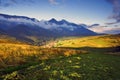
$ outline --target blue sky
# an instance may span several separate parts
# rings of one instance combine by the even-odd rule
[[[22,15],[30,17],[32,17],[36,18],[40,20],[43,19],[48,20],[52,18],[56,18],[57,20],[64,19],[65,19],[72,22],[79,23],[92,24],[96,23],[104,25],[106,23],[116,21],[113,19],[108,19],[108,17],[112,15],[113,11],[113,5],[111,4],[106,0],[0,0],[0,13],[10,14],[17,15]]]

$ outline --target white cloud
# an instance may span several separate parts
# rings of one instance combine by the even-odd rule
[[[23,18],[6,18],[2,16],[0,16],[0,20],[2,20],[8,22],[14,22],[16,24],[22,24],[20,23],[25,24],[38,25],[39,21],[38,23],[37,19],[34,23],[33,21],[29,19],[30,20]]]
[[[116,27],[108,27],[103,26],[99,26],[95,27],[87,28],[95,32],[102,33],[115,34],[120,33],[120,26]]]
[[[37,0],[0,0],[0,7],[7,7],[15,5],[27,5],[32,4]]]
[[[55,0],[49,0],[50,3],[54,5],[57,5],[59,3]]]
[[[46,29],[55,29],[66,28],[70,30],[71,31],[72,31],[77,27],[74,26],[65,24],[65,23],[61,25],[58,25],[54,23],[50,23],[47,21],[40,21],[38,25]]]

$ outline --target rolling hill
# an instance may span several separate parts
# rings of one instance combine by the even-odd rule
[[[94,36],[84,37],[80,37],[66,38],[59,40],[56,41],[54,47],[73,47],[77,48],[86,47],[96,47],[100,48],[105,47],[113,47],[120,46],[120,34],[116,35],[108,35]]]
[[[119,80],[120,78],[120,68],[117,66],[120,66],[120,56],[118,55],[120,51],[119,45],[120,46],[119,40],[120,42],[120,35],[105,35],[103,36],[94,36],[78,38],[68,38],[60,39],[56,44],[56,48],[45,48],[38,46],[29,45],[22,42],[16,41],[15,42],[14,38],[9,37],[0,39],[0,79],[3,80],[15,80],[13,79],[22,80],[54,80],[58,79],[65,80],[74,80],[72,79],[79,80],[84,80],[88,79],[95,80]],[[88,44],[90,45],[88,48]],[[102,44],[101,45],[101,46],[98,45]],[[62,48],[57,48],[60,47]],[[118,51],[113,51],[116,50]]]

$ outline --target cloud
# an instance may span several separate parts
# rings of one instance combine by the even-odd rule
[[[33,3],[35,2],[32,0],[0,0],[0,7],[7,7],[12,6],[18,4],[16,5],[20,4],[24,4]]]
[[[101,25],[99,24],[93,24],[89,26],[89,28],[92,27],[96,27]]]
[[[117,25],[109,27],[105,26],[99,26],[91,27],[87,28],[95,32],[100,33],[115,34],[116,34],[120,33],[120,27],[118,25],[116,26]]]
[[[3,7],[7,7],[16,3],[16,1],[14,0],[0,0],[0,8],[2,6]]]
[[[59,3],[55,0],[49,0],[50,4],[57,5]]]
[[[106,30],[105,32],[111,34],[120,34],[120,28],[114,28],[110,30]]]
[[[109,19],[115,19],[117,21],[112,23],[113,24],[115,24],[120,22],[120,0],[105,0],[108,2],[111,4],[112,4],[113,8],[113,13],[110,17],[109,15]]]
[[[17,4],[18,5],[25,5],[23,4],[27,5],[35,3],[36,1],[39,2],[42,0],[0,0],[0,8],[3,7],[7,7],[12,6]],[[55,5],[59,5],[57,4],[61,3],[56,0],[46,0],[49,1],[50,4]],[[65,1],[63,0],[62,0],[60,1]]]
[[[107,23],[104,24],[108,25],[113,25],[119,23],[117,22],[111,22]]]

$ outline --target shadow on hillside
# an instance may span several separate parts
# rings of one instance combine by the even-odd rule
[[[116,46],[118,47],[104,47],[100,48],[96,47],[76,47],[78,48],[70,47],[59,47],[61,48],[74,49],[85,50],[90,52],[94,52],[92,51],[97,52],[120,52],[120,46]]]

